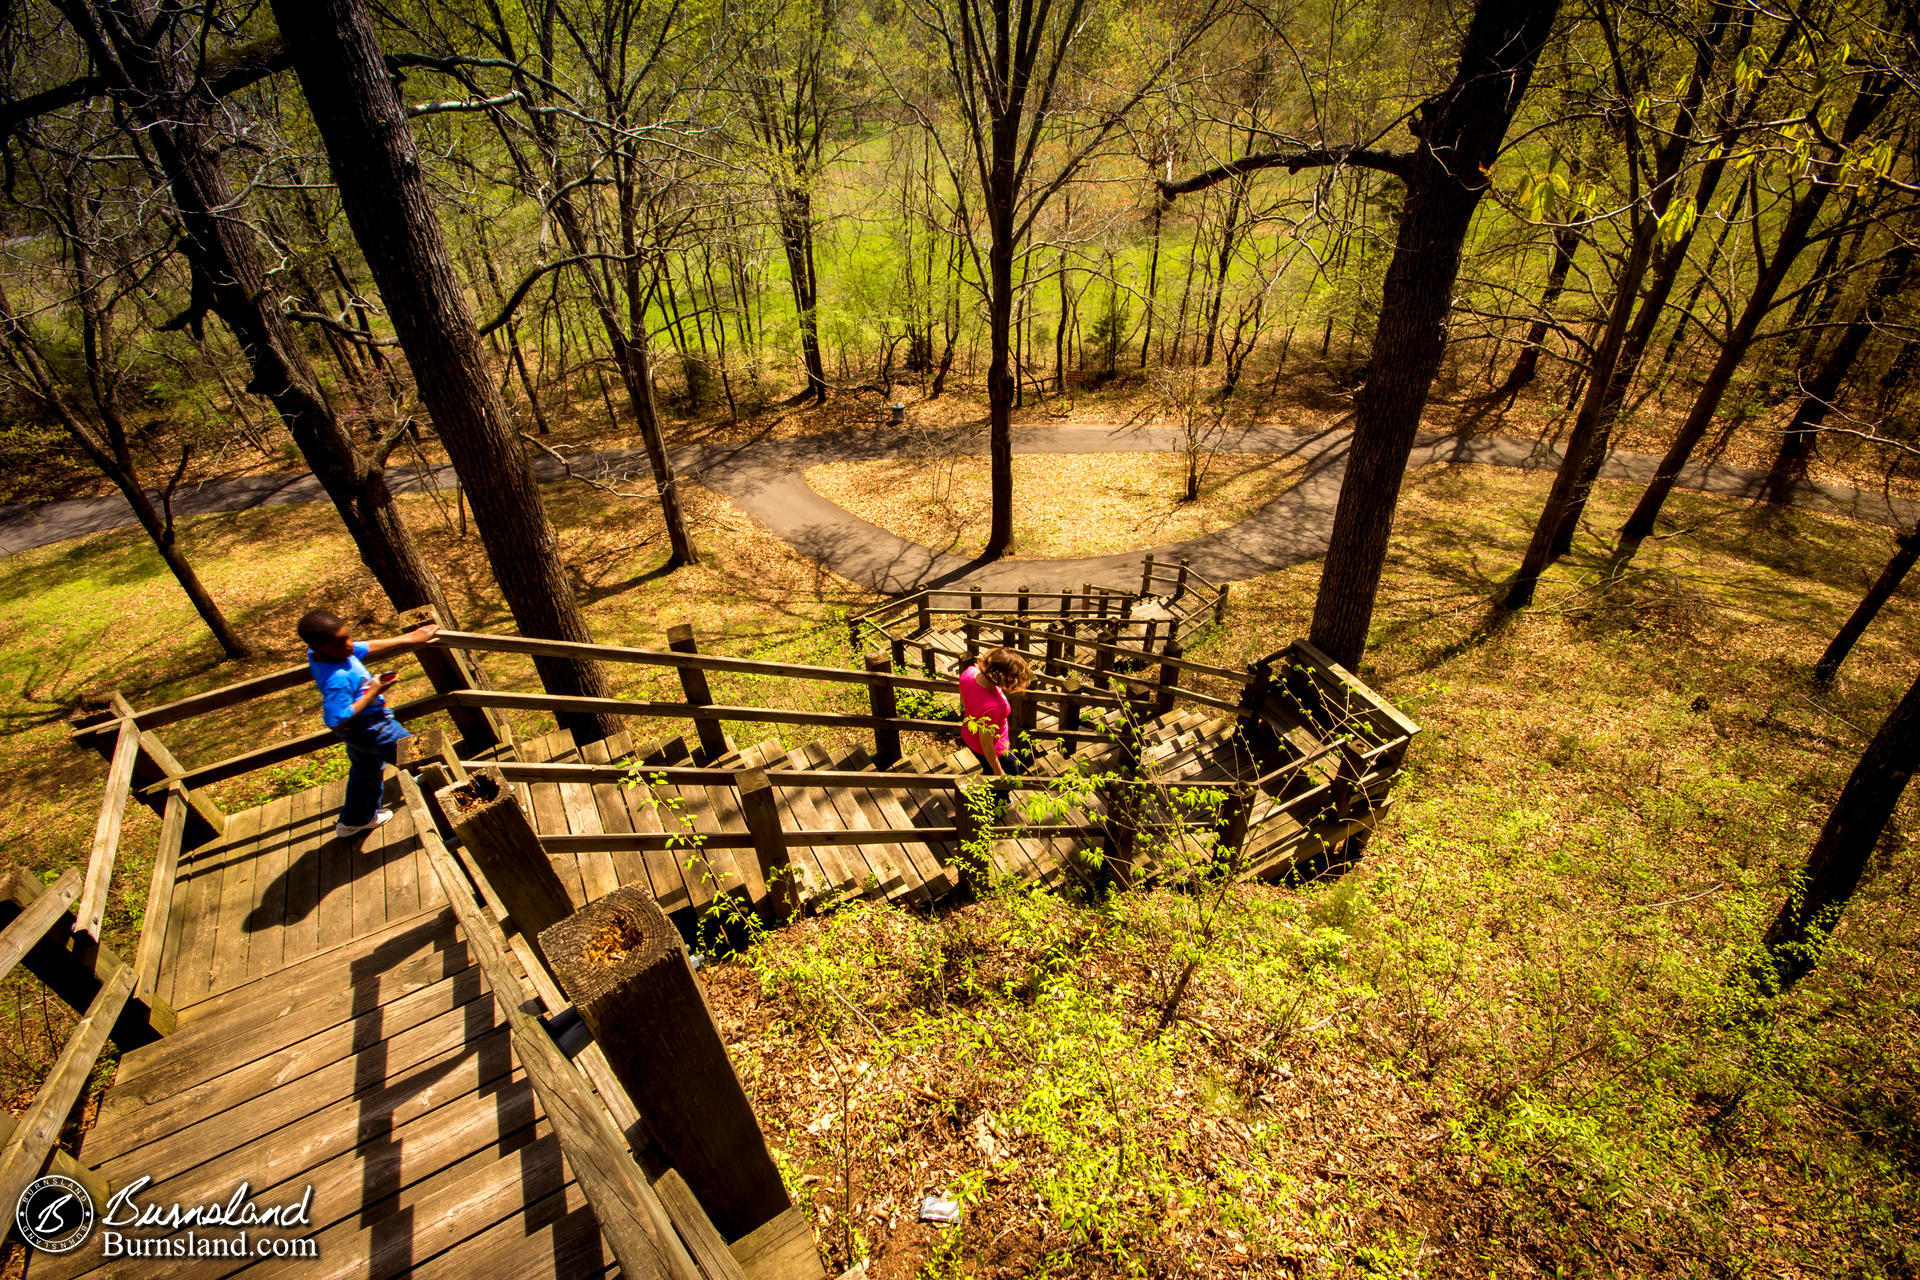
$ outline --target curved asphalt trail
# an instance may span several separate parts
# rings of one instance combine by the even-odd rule
[[[987,452],[983,428],[944,433],[863,430],[734,445],[688,445],[672,451],[676,471],[716,491],[810,559],[863,586],[891,594],[929,585],[965,585],[1006,591],[1024,585],[1043,592],[1077,589],[1085,582],[1124,588],[1137,581],[1141,557],[1149,552],[1165,563],[1187,558],[1196,572],[1216,582],[1240,581],[1324,555],[1344,472],[1349,434],[1251,426],[1208,441],[1215,451],[1296,455],[1307,463],[1303,479],[1239,524],[1193,539],[1103,556],[1056,560],[979,562],[937,552],[861,520],[813,491],[804,481],[805,469],[824,463],[934,454]],[[0,555],[133,524],[130,507],[117,495],[26,506],[0,506]],[[174,511],[180,517],[327,500],[315,476],[306,474],[212,480],[175,494]],[[1166,427],[1042,426],[1015,429],[1014,452],[1022,454],[1171,451],[1181,446],[1182,432]],[[1502,437],[1427,436],[1416,442],[1409,468],[1450,462],[1548,471],[1558,466],[1559,452],[1538,442]],[[1880,524],[1909,527],[1920,515],[1920,503],[1822,482],[1806,482],[1794,493],[1794,506]],[[1765,475],[1761,471],[1708,464],[1683,470],[1680,487],[1738,498],[1757,498]],[[645,479],[645,455],[636,449],[573,454],[575,469]],[[1602,478],[1644,481],[1653,476],[1656,458],[1614,453],[1602,469]],[[427,485],[420,474],[394,471],[388,481],[396,493],[421,492]],[[543,455],[532,463],[542,483],[566,479],[563,467]],[[451,488],[453,471],[444,465],[433,472],[433,484]]]

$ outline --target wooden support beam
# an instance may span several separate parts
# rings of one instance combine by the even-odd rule
[[[906,668],[908,663],[906,639],[901,637],[889,637],[889,648],[890,670],[898,670]]]
[[[496,769],[484,767],[473,770],[467,780],[438,790],[435,798],[465,850],[502,902],[520,932],[537,951],[540,933],[576,909],[518,796]]]
[[[1143,598],[1151,597],[1154,593],[1154,575],[1155,557],[1149,552],[1143,558],[1143,567],[1141,585],[1138,595]]]
[[[675,1169],[669,1169],[651,1184],[704,1280],[748,1280],[747,1274],[732,1253],[683,1177]]]
[[[1051,624],[1046,629],[1043,672],[1048,678],[1057,678],[1061,672],[1060,662],[1062,657],[1063,637],[1061,627],[1057,624]]]
[[[932,609],[930,593],[923,591],[918,598],[916,611],[917,635],[923,637],[929,634],[933,628]]]
[[[725,755],[732,749],[723,729],[717,721],[697,720],[695,724],[704,761],[712,761]],[[694,667],[682,666],[677,669],[686,701],[694,705],[710,705],[713,701],[705,671]],[[668,629],[668,645],[673,652],[691,654],[698,652],[692,627],[688,624],[676,624]]]
[[[1175,587],[1172,598],[1177,601],[1183,598],[1188,588],[1188,583],[1190,572],[1190,565],[1187,557],[1182,557],[1179,562],[1175,582]]]
[[[1178,659],[1184,655],[1176,634],[1169,634],[1164,649],[1164,656],[1172,661],[1163,661],[1159,668],[1155,711],[1156,715],[1165,715],[1172,711],[1179,692],[1179,674]]]
[[[874,727],[876,763],[883,768],[889,767],[902,757],[900,732],[894,721],[898,714],[890,656],[882,652],[869,652],[864,655],[864,664],[867,671],[877,677],[868,687],[871,714],[880,722]]]
[[[724,1238],[737,1239],[788,1209],[790,1201],[678,933],[649,895],[635,886],[624,886],[544,931],[541,942],[559,985],[586,1023],[672,1167],[679,1171]]]
[[[799,889],[773,786],[763,769],[751,767],[737,773],[737,782],[743,814],[766,890],[762,910],[769,924],[777,927],[787,924],[800,913]]]
[[[123,718],[120,722],[91,848],[84,887],[74,911],[77,931],[98,940],[119,846],[124,816],[139,750],[139,731],[133,719]]]
[[[514,1051],[624,1275],[640,1280],[701,1280],[701,1273],[678,1237],[669,1216],[628,1150],[626,1139],[602,1101],[553,1038],[536,1012],[539,1000],[517,974],[504,938],[475,896],[474,887],[437,834],[418,783],[404,772],[398,780],[424,849],[509,1031]]]
[[[970,666],[977,658],[980,652],[979,633],[979,618],[970,614],[963,619],[962,625],[964,641],[965,663]]]
[[[1221,584],[1218,588],[1216,601],[1214,607],[1214,622],[1216,626],[1224,625],[1224,621],[1228,600],[1228,588],[1227,584]]]
[[[134,975],[123,959],[111,948],[75,931],[70,910],[63,909],[37,943],[27,948],[20,962],[53,992],[78,1012],[90,1009],[100,992],[124,970],[128,972],[130,992]],[[176,1029],[177,1016],[172,1008],[155,998],[127,1001],[110,1029],[109,1036],[123,1051],[156,1041]],[[16,870],[0,877],[0,930],[13,922],[48,892],[31,874]]]

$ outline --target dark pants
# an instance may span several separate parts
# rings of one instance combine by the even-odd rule
[[[379,719],[363,722],[354,722],[334,728],[334,733],[346,747],[350,762],[345,799],[338,821],[349,826],[361,826],[373,820],[382,795],[384,766],[395,763],[398,741],[413,735],[389,714]]]

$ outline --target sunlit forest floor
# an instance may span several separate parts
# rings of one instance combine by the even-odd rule
[[[1156,891],[1089,903],[1012,895],[933,919],[864,908],[809,922],[710,970],[714,999],[769,1134],[833,1261],[871,1255],[873,1275],[1920,1275],[1920,1153],[1913,801],[1904,805],[1830,952],[1787,1002],[1757,1016],[1726,983],[1766,923],[1860,749],[1920,662],[1912,603],[1896,598],[1825,695],[1804,674],[1891,549],[1890,531],[1680,494],[1669,509],[1680,534],[1651,544],[1624,585],[1602,589],[1595,559],[1635,492],[1603,486],[1575,556],[1550,575],[1537,609],[1489,634],[1485,600],[1522,552],[1547,476],[1437,467],[1409,477],[1365,675],[1423,724],[1395,810],[1358,866],[1332,882],[1231,894],[1211,946],[1197,942],[1202,899]],[[99,535],[9,558],[0,598],[0,861],[50,875],[84,858],[104,766],[66,746],[64,720],[83,697],[116,686],[139,705],[226,683],[297,659],[292,619],[317,602],[377,630],[386,611],[325,505],[207,517],[184,527],[185,548],[260,658],[226,665],[137,531]],[[723,652],[845,661],[841,611],[865,597],[801,559],[708,493],[690,494],[706,563],[662,578],[658,519],[642,505],[573,486],[548,497],[597,634],[648,645],[682,619]],[[1194,654],[1230,666],[1306,633],[1317,565],[1235,586],[1226,626]],[[477,545],[442,498],[408,498],[407,515],[470,627],[506,627]],[[45,1072],[67,1016],[17,977],[0,1002],[8,1093]],[[297,690],[171,744],[192,765],[311,728],[311,701]],[[156,822],[132,813],[109,938],[135,930]],[[341,764],[323,757],[227,784],[230,805],[309,785]],[[1176,1022],[1152,1036],[1172,976],[1194,955],[1202,960]],[[917,1224],[920,1197],[940,1191],[963,1202],[957,1228]],[[501,664],[496,679],[525,685],[532,673]],[[772,696],[742,685],[721,700]]]

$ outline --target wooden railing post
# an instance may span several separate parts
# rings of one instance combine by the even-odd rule
[[[694,721],[704,760],[710,762],[727,754],[732,749],[722,726],[718,721],[702,718]],[[706,672],[690,666],[681,666],[677,668],[686,702],[696,706],[711,705],[713,701]],[[677,653],[696,654],[697,648],[692,627],[685,623],[672,625],[667,632],[669,649]]]
[[[889,655],[892,668],[898,670],[906,668],[908,664],[907,653],[907,643],[904,638],[890,637],[889,644]]]
[[[893,720],[898,714],[890,659],[886,653],[870,652],[864,656],[865,668],[872,678],[868,685],[870,709],[873,716],[886,720]],[[877,724],[874,729],[876,764],[888,768],[902,757],[899,727],[891,724]]]
[[[1059,614],[1063,622],[1072,617],[1074,596],[1070,588],[1059,592]]]
[[[773,786],[762,768],[750,767],[740,771],[736,777],[744,817],[767,892],[762,909],[768,924],[784,926],[801,913],[799,889]]]
[[[1184,652],[1175,634],[1169,634],[1163,653],[1164,659],[1159,668],[1157,694],[1155,706],[1156,714],[1164,716],[1173,710],[1178,691],[1180,671],[1178,663]]]
[[[1009,725],[1011,745],[1016,749],[1031,744],[1037,728],[1037,704],[1030,692],[1009,694],[1011,705]]]
[[[1172,598],[1176,601],[1183,597],[1187,589],[1190,570],[1189,559],[1183,556],[1178,564],[1175,586]]]
[[[643,889],[625,885],[545,930],[540,942],[559,986],[581,1016],[672,1167],[680,1173],[724,1239],[737,1240],[787,1209],[791,1203],[677,930]]]
[[[1237,786],[1229,791],[1219,816],[1215,849],[1215,863],[1225,862],[1229,875],[1238,874],[1250,828],[1254,797],[1254,793],[1249,789]]]
[[[1153,596],[1155,557],[1149,552],[1143,558],[1142,582],[1139,597],[1148,598]]]
[[[1228,587],[1225,583],[1218,586],[1218,593],[1214,608],[1214,621],[1216,626],[1223,625],[1228,601]]]
[[[954,779],[953,801],[956,827],[956,855],[951,867],[956,873],[960,892],[966,895],[977,895],[979,888],[990,880],[989,859],[984,856],[985,848],[982,821],[969,804],[969,779],[963,775]]]
[[[979,637],[979,618],[969,613],[963,620],[962,626],[965,656],[965,664],[971,664],[978,658],[980,650]]]
[[[1140,730],[1130,703],[1123,703],[1116,739],[1116,778],[1107,785],[1108,816],[1104,846],[1107,873],[1117,877],[1123,887],[1132,884],[1142,798],[1138,778],[1141,751]]]
[[[969,614],[977,620],[983,611],[983,597],[981,588],[976,586],[969,589]]]
[[[540,931],[569,916],[575,905],[539,840],[537,831],[515,792],[496,768],[483,767],[473,770],[466,781],[439,789],[434,797],[464,847],[525,938],[538,950]]]
[[[1023,627],[1027,626],[1031,602],[1030,595],[1030,588],[1024,584],[1018,587],[1016,612],[1019,625]]]
[[[1094,660],[1094,670],[1093,682],[1096,688],[1105,691],[1111,688],[1111,680],[1110,673],[1114,663],[1114,647],[1117,641],[1117,629],[1110,625],[1101,628],[1097,636]]]
[[[1249,663],[1236,715],[1238,732],[1257,762],[1263,760],[1266,751],[1277,744],[1276,737],[1265,717],[1265,706],[1272,684],[1272,671],[1269,662]]]
[[[1077,732],[1081,727],[1082,703],[1080,697],[1082,685],[1077,676],[1070,674],[1063,679],[1060,686],[1063,697],[1059,714],[1059,724],[1062,731]],[[1078,749],[1078,742],[1068,738],[1064,743],[1065,752],[1072,754]]]
[[[1051,678],[1058,677],[1061,671],[1062,647],[1062,627],[1056,623],[1047,626],[1044,653],[1044,673]]]
[[[916,608],[918,633],[921,638],[925,638],[933,629],[933,625],[931,591],[923,589],[919,595]]]

